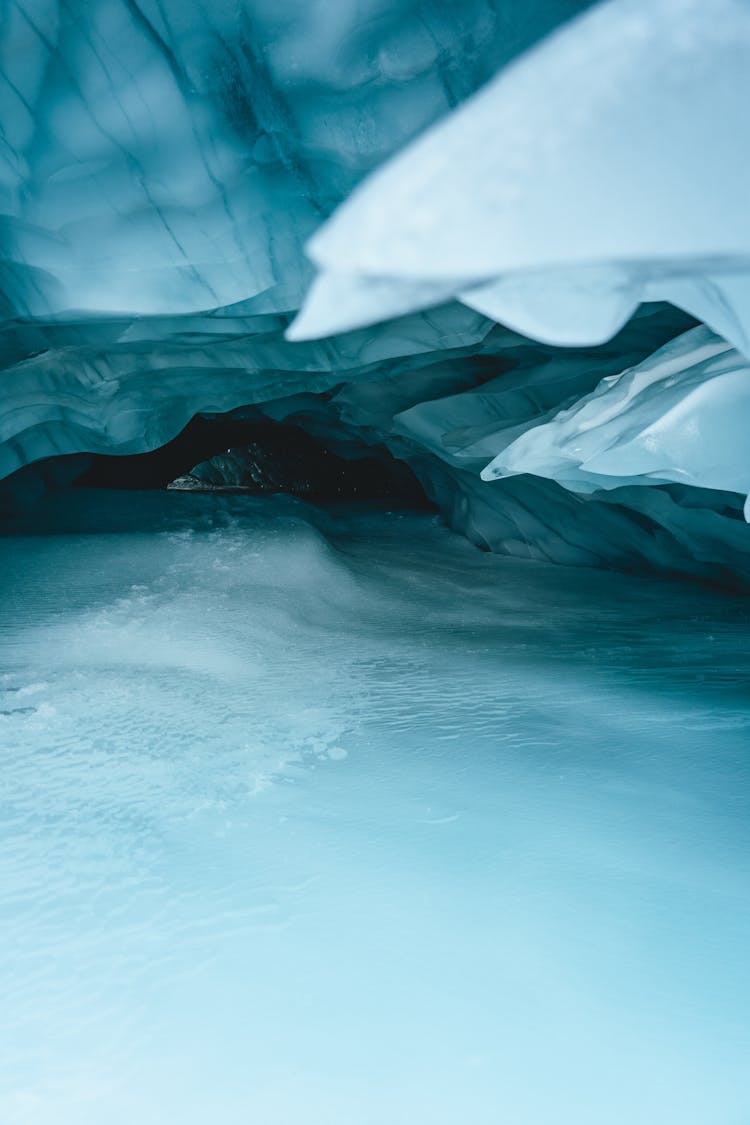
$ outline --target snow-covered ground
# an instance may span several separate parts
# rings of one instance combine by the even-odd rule
[[[0,1119],[4,1125],[561,1125],[744,1125],[750,1118],[750,820],[749,603],[694,587],[517,561],[481,553],[422,513],[316,509],[286,498],[80,491],[0,541],[5,593],[1,608]]]

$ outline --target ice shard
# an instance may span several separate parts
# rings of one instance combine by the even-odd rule
[[[588,491],[631,484],[673,482],[744,493],[750,492],[750,460],[746,455],[748,411],[750,407],[750,365],[728,343],[702,326],[687,332],[632,369],[604,379],[594,391],[548,421],[533,427],[519,436],[481,472],[488,481],[513,473],[529,473],[554,479],[575,490]]]

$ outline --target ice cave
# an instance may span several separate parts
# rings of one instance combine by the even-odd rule
[[[750,1],[726,0],[0,0],[0,575],[0,1125],[746,1125],[750,1120],[750,132]]]

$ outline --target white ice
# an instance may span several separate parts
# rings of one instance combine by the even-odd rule
[[[746,421],[750,408],[750,369],[746,360],[723,339],[701,326],[675,338],[641,363],[617,375],[605,377],[594,391],[542,423],[525,428],[482,470],[483,479],[490,480],[519,472],[552,478],[574,490],[586,491],[632,484],[675,482],[747,494],[750,490],[750,466]]]
[[[288,336],[300,341],[339,332],[444,301],[451,294],[489,317],[534,338],[555,344],[595,345],[613,336],[642,301],[669,300],[691,312],[744,350],[750,338],[750,232],[746,202],[750,184],[745,107],[750,93],[750,10],[744,0],[608,0],[575,17],[501,71],[491,82],[370,176],[311,239],[307,250],[321,272]]]

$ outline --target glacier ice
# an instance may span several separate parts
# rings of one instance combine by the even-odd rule
[[[527,563],[479,552],[427,514],[328,512],[289,498],[77,490],[64,505],[51,496],[0,540],[4,593],[0,608],[0,740],[2,747],[0,842],[0,1119],[4,1125],[200,1125],[393,1123],[563,1125],[735,1122],[747,1119],[749,871],[747,605],[689,585]]]
[[[714,283],[733,306],[746,342],[750,236],[745,203],[750,184],[743,109],[750,91],[750,11],[742,0],[609,0],[577,18],[515,63],[366,182],[309,243],[309,254],[322,272],[289,336],[297,339],[330,334],[394,314],[389,300],[380,311],[381,294],[392,280],[405,312],[455,296],[500,322],[547,342],[593,344],[611,337],[643,300],[681,299],[702,318],[711,319],[710,289]]]
[[[490,76],[496,67],[582,6],[577,0],[533,0],[520,12],[498,12],[484,0],[453,5],[431,0],[400,6],[373,0],[355,4],[218,0],[208,8],[198,3],[108,0],[61,5],[55,0],[3,0],[2,113],[7,139],[3,173],[7,302],[16,315],[198,313],[251,299],[259,312],[294,309],[306,282],[301,246],[306,236],[367,171]]]
[[[700,326],[675,339],[637,366],[616,376],[606,377],[591,394],[581,397],[567,410],[521,434],[481,472],[489,480],[511,473],[525,473],[554,478],[568,487],[588,491],[628,484],[671,481],[742,493],[750,492],[750,461],[745,457],[747,412],[750,407],[750,365],[726,341]]]
[[[750,538],[741,520],[750,474],[741,435],[750,305],[746,201],[750,180],[743,115],[750,69],[750,16],[743,0],[558,0],[383,3],[222,0],[214,5],[154,0],[1,0],[0,108],[5,140],[0,178],[2,322],[0,326],[0,511],[12,512],[84,472],[91,456],[139,454],[167,444],[195,417],[243,412],[300,427],[342,456],[392,455],[405,461],[452,525],[491,550],[575,564],[656,568],[746,586]],[[625,388],[690,330],[710,330],[727,343],[724,370],[687,364],[673,388],[658,378],[631,403]],[[578,457],[575,427],[588,425],[599,409],[622,413],[597,423]]]
[[[750,592],[749,453],[750,298],[747,125],[750,5],[730,0],[0,0],[0,806],[0,1119],[4,1125],[248,1125],[362,1125],[732,1123],[748,1120],[747,604],[713,590],[605,572],[649,569]],[[338,501],[226,492],[261,468],[261,485]],[[372,501],[342,504],[339,482],[364,471]],[[190,472],[219,488],[203,494],[163,486]],[[411,474],[440,514],[408,508]]]

